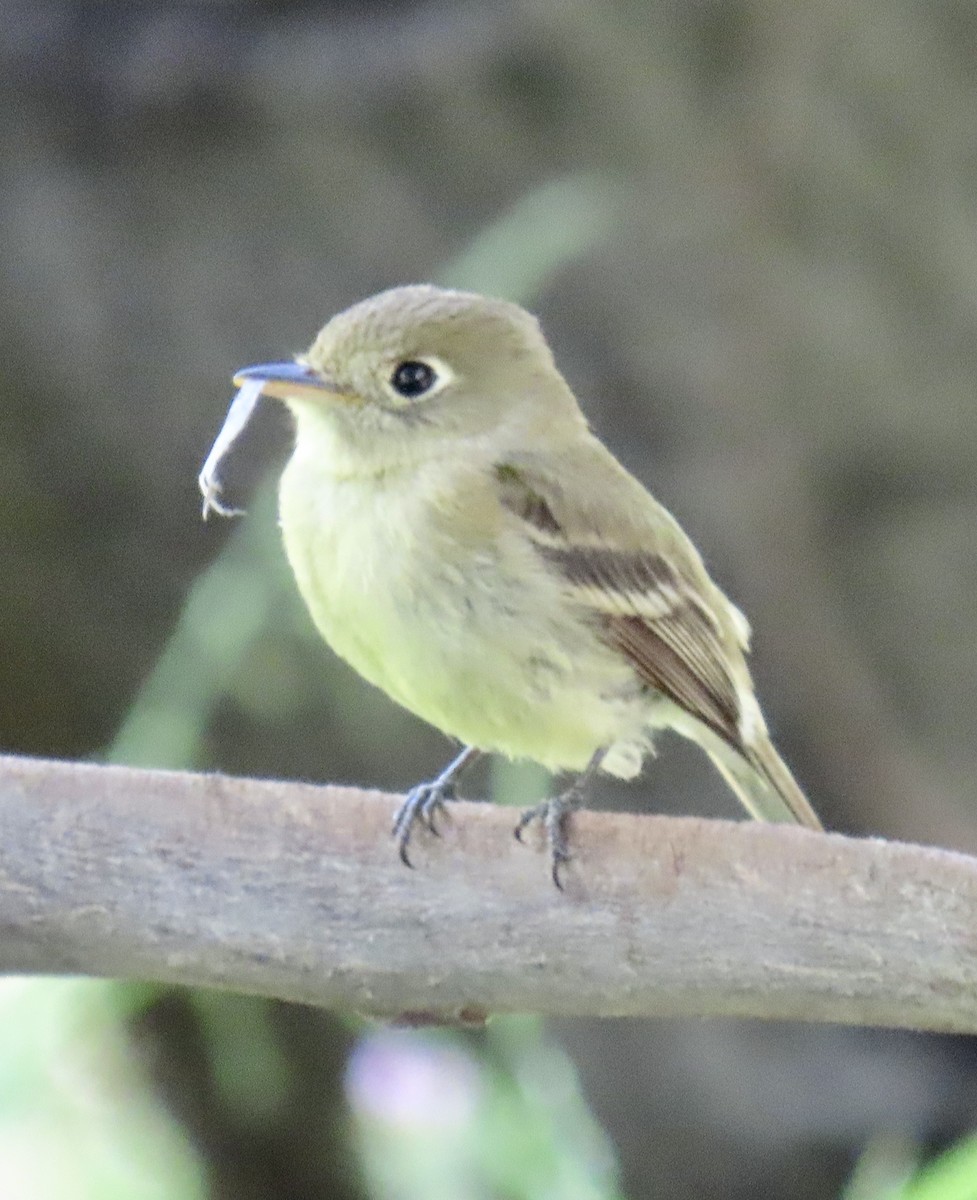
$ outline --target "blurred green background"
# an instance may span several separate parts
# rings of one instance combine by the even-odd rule
[[[977,9],[962,3],[767,4],[756,0],[427,2],[122,4],[6,4],[0,31],[0,745],[4,750],[404,788],[444,762],[446,742],[369,689],[317,642],[282,565],[268,478],[288,454],[288,422],[270,405],[233,461],[228,490],[250,510],[242,522],[200,522],[196,474],[229,403],[234,367],[299,352],[333,311],[387,285],[432,279],[514,297],[535,310],[598,433],[680,518],[755,627],[754,673],[779,744],[831,828],[977,849],[977,722],[972,696],[977,666]],[[751,1197],[953,1200],[977,1197],[977,1060],[971,1039],[743,1022],[498,1020],[481,1032],[383,1030],[349,1017],[228,996],[79,981],[12,980],[0,987],[0,1194],[13,1200],[375,1197],[396,1200]],[[605,804],[734,817],[736,805],[693,749],[666,740],[639,785],[602,792]],[[470,794],[528,795],[543,782],[533,773],[499,770],[469,780]]]

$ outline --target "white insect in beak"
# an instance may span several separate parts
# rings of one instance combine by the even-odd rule
[[[257,378],[244,379],[229,409],[223,425],[209,452],[198,477],[198,484],[203,497],[202,516],[205,521],[211,511],[226,518],[243,515],[245,510],[226,505],[219,499],[223,486],[218,475],[221,463],[247,424],[262,392],[264,380]]]

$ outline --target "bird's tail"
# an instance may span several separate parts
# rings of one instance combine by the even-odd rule
[[[715,765],[745,807],[755,819],[774,822],[794,822],[819,831],[824,827],[800,787],[766,735],[762,734],[744,753],[725,744],[709,748],[708,752]]]

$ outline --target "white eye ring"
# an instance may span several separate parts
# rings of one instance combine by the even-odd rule
[[[426,401],[436,395],[455,380],[456,374],[445,361],[435,356],[423,355],[400,358],[393,366],[385,383],[387,392],[397,403]],[[396,375],[405,367],[417,367],[426,368],[433,376],[432,383],[415,392],[399,388],[395,384]]]

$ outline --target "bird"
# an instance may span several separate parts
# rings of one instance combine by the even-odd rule
[[[571,853],[569,822],[599,771],[628,780],[638,775],[660,729],[671,729],[700,745],[751,816],[821,829],[819,818],[771,741],[747,664],[750,624],[709,575],[700,553],[672,515],[593,433],[534,316],[513,302],[427,284],[393,287],[353,305],[328,320],[307,352],[292,360],[243,368],[233,376],[240,392],[200,476],[205,511],[225,512],[216,468],[260,395],[284,402],[294,418],[295,446],[279,483],[279,514],[286,555],[313,621],[325,641],[365,679],[464,747],[441,773],[409,790],[392,825],[401,860],[410,867],[409,847],[418,825],[434,832],[462,772],[483,752],[530,760],[576,777],[563,791],[524,812],[514,832],[519,839],[534,820],[546,829],[552,881],[559,887]]]

